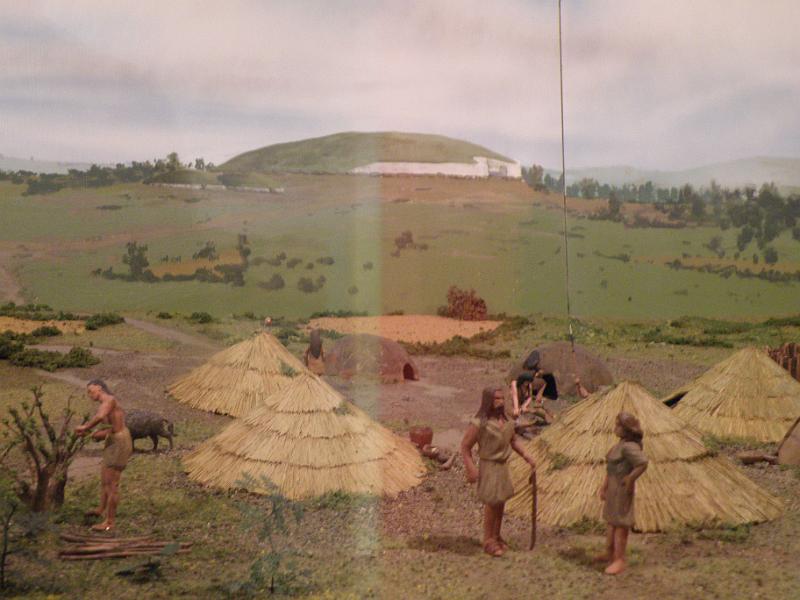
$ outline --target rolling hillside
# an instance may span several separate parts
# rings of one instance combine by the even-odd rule
[[[708,165],[690,169],[674,171],[646,170],[628,166],[617,166],[579,169],[567,169],[567,180],[569,184],[584,178],[592,178],[611,185],[639,184],[649,181],[660,187],[680,186],[687,183],[696,187],[707,186],[713,178],[719,184],[730,187],[758,186],[766,182],[772,182],[782,189],[800,187],[800,158],[774,157],[752,157]],[[558,176],[557,171],[551,171],[554,176]]]
[[[311,172],[344,173],[362,165],[377,162],[472,163],[474,155],[512,162],[510,159],[481,146],[464,141],[436,135],[411,133],[387,132],[364,133],[358,132],[345,132],[322,137],[272,145],[238,155],[219,167],[223,172]]]

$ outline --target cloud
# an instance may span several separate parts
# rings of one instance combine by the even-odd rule
[[[469,139],[523,160],[556,166],[560,161],[559,100],[555,2],[451,0],[403,2],[327,1],[265,2],[238,0],[221,3],[187,2],[40,2],[3,5],[5,19],[0,28],[0,105],[3,153],[68,159],[115,161],[161,155],[173,149],[188,157],[203,155],[217,162],[244,150],[276,142],[345,130],[398,130],[436,132]],[[565,99],[568,161],[575,166],[630,163],[645,167],[676,168],[753,154],[796,154],[800,130],[790,99],[800,96],[796,72],[800,49],[793,27],[799,16],[795,2],[693,1],[646,2],[564,2]]]

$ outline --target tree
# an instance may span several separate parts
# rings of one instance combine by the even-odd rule
[[[181,163],[178,155],[176,152],[172,152],[167,155],[166,159],[166,169],[169,171],[176,171],[181,169]]]
[[[774,264],[778,262],[778,253],[772,246],[764,248],[764,262],[767,264]]]
[[[23,452],[28,468],[28,477],[14,473],[19,498],[34,512],[40,512],[60,507],[63,503],[69,465],[77,452],[83,447],[85,439],[76,435],[70,427],[70,422],[75,413],[68,404],[62,414],[62,423],[58,432],[52,424],[42,405],[43,390],[39,386],[31,389],[34,399],[32,404],[23,403],[21,409],[13,407],[9,409],[10,418],[2,420],[6,430],[4,434],[5,442],[0,453],[0,458],[5,460],[13,449],[19,447]]]
[[[581,197],[586,198],[595,198],[599,189],[599,185],[597,181],[593,179],[589,178],[583,178],[578,182],[578,186],[580,190]]]
[[[618,220],[621,215],[622,201],[618,199],[616,193],[612,191],[609,195],[608,206],[608,210],[609,218],[613,220]]]
[[[146,256],[148,245],[140,245],[135,241],[131,241],[126,244],[127,253],[123,257],[123,263],[129,266],[131,279],[138,281],[143,279],[145,269],[149,266],[149,262]]]
[[[194,168],[197,170],[201,171],[205,170],[206,166],[205,161],[203,158],[196,158],[194,162]]]

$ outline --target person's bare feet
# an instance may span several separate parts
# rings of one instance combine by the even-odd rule
[[[497,541],[497,542],[499,546],[503,552],[507,551],[509,547],[508,543],[501,537],[499,537]]]
[[[626,566],[625,560],[620,559],[616,559],[605,569],[605,573],[609,575],[616,575],[621,573],[625,570]]]
[[[92,526],[89,528],[93,531],[102,532],[109,532],[114,530],[114,523],[109,523],[104,521],[104,522]]]
[[[99,509],[94,509],[86,512],[85,515],[87,517],[99,517],[103,516],[104,513],[105,512]]]
[[[502,548],[497,541],[492,539],[488,541],[484,544],[484,551],[488,554],[493,557],[499,557],[503,556],[504,552]]]

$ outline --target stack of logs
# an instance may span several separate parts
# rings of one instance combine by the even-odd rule
[[[165,548],[171,544],[176,544],[178,554],[188,553],[192,542],[182,543],[154,541],[151,536],[146,536],[126,538],[114,538],[95,535],[61,533],[61,539],[69,545],[58,553],[62,560],[89,560],[119,558],[144,555],[159,555],[163,553]]]
[[[789,372],[792,377],[800,382],[800,344],[790,342],[776,348],[769,348],[768,353],[771,358]]]

